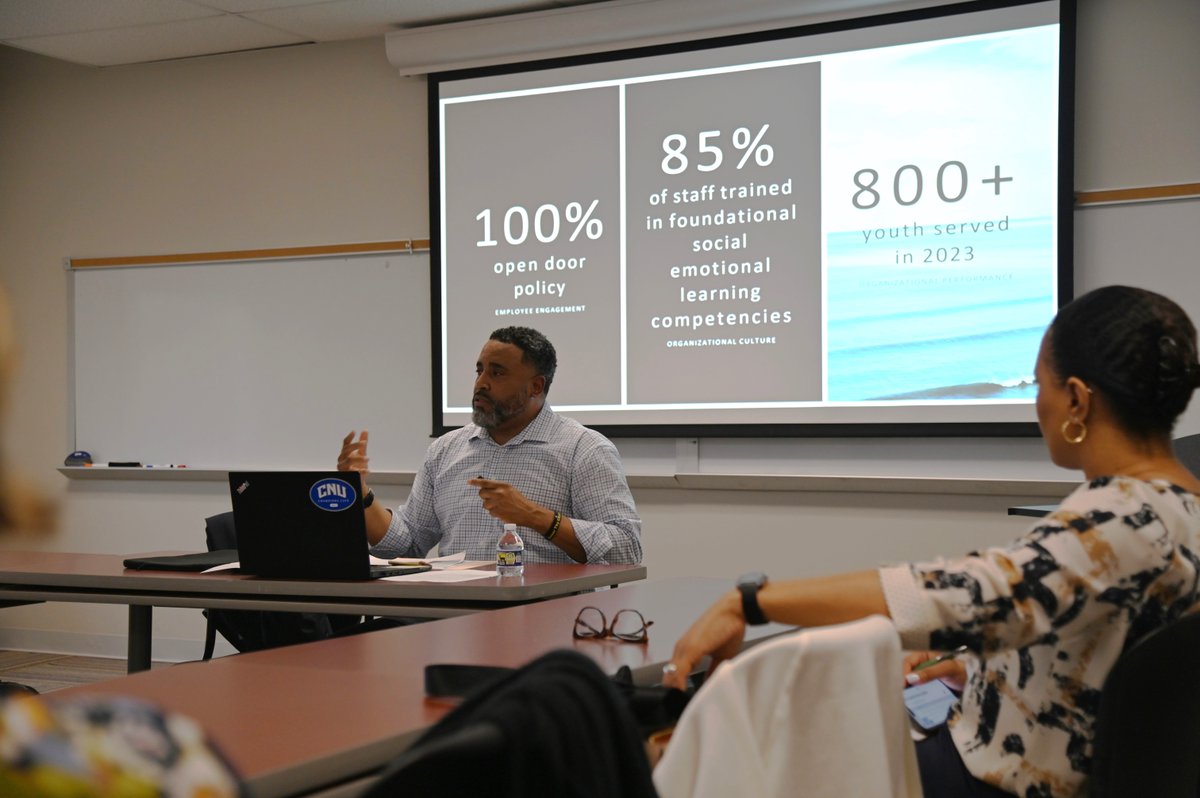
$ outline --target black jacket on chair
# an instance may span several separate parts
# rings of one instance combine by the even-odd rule
[[[554,651],[482,688],[443,719],[394,762],[363,798],[428,795],[449,796],[495,796],[499,798],[651,798],[656,796],[641,735],[619,690],[592,660],[571,650]]]

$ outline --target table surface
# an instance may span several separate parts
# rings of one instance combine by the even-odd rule
[[[519,666],[552,649],[567,648],[589,655],[609,674],[628,664],[640,683],[656,683],[677,639],[707,606],[730,587],[727,579],[683,578],[626,584],[618,588],[332,640],[161,668],[91,685],[56,691],[51,699],[90,693],[129,695],[146,698],[197,719],[230,758],[257,798],[301,794],[365,774],[384,765],[449,710],[448,704],[424,698],[423,673],[425,665],[443,663]],[[610,617],[620,608],[635,608],[653,623],[647,643],[633,644],[611,640],[575,640],[571,634],[575,615],[584,606],[597,606]],[[786,626],[749,627],[748,640],[756,641],[788,631]]]
[[[333,599],[384,599],[398,602],[433,599],[449,602],[480,602],[520,603],[582,590],[646,578],[644,565],[527,564],[522,578],[494,578],[452,583],[422,581],[419,574],[401,581],[381,580],[334,580],[274,579],[226,572],[204,573],[125,569],[122,561],[133,556],[149,556],[165,552],[130,555],[21,551],[1,551],[0,556],[0,585],[31,587],[35,589],[117,591],[130,595],[209,594],[216,596],[304,597],[316,595]]]
[[[310,612],[442,618],[563,596],[645,578],[646,568],[641,565],[530,564],[522,577],[494,577],[454,583],[433,582],[416,575],[399,580],[297,580],[264,578],[227,572],[201,573],[126,569],[122,563],[129,555],[0,551],[0,604],[40,601],[127,604],[130,617],[128,662],[130,672],[149,669],[152,655],[152,607]]]

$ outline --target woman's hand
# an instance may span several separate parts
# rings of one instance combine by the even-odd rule
[[[721,662],[738,654],[743,644],[746,623],[742,613],[741,594],[736,590],[726,594],[707,610],[676,643],[671,660],[664,668],[663,685],[686,690],[688,677],[705,656],[711,656],[709,673]]]
[[[769,621],[792,626],[807,627],[850,622],[872,615],[889,615],[878,572],[873,569],[824,577],[768,582],[758,593],[759,606]],[[664,667],[663,685],[685,689],[687,678],[705,656],[711,656],[710,673],[722,662],[738,654],[743,646],[746,626],[740,591],[733,590],[726,593],[700,617],[676,643],[671,661]]]
[[[917,670],[917,666],[937,657],[942,652],[928,651],[908,652],[903,663],[903,674],[906,686],[911,686],[939,678],[951,689],[961,693],[967,680],[967,670],[965,665],[959,658],[952,658]]]

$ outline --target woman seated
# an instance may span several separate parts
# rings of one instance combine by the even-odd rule
[[[947,726],[916,746],[925,796],[1073,796],[1081,793],[1089,770],[1096,713],[1104,680],[1123,650],[1151,631],[1175,620],[1197,602],[1200,555],[1200,481],[1174,457],[1170,432],[1200,381],[1195,327],[1174,301],[1145,290],[1115,285],[1090,292],[1061,309],[1045,334],[1036,363],[1038,422],[1053,463],[1083,472],[1087,481],[1015,543],[954,558],[815,579],[766,583],[756,594],[763,614],[771,621],[804,626],[840,623],[873,614],[890,615],[906,649],[949,650],[964,645],[971,651],[965,670],[951,662],[923,670],[911,680],[956,675],[963,688],[961,702]],[[704,656],[712,655],[712,667],[740,651],[746,624],[740,592],[732,591],[710,608],[677,643],[663,682],[679,688]],[[923,651],[906,661],[907,671],[930,654]]]

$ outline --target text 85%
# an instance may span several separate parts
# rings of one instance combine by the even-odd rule
[[[773,162],[774,150],[772,146],[761,141],[771,125],[763,124],[756,133],[752,134],[749,128],[739,127],[732,134],[731,141],[734,148],[742,154],[735,168],[741,170],[752,157],[758,166],[767,166]],[[724,161],[724,153],[719,143],[722,134],[720,130],[701,131],[697,137],[697,150],[695,168],[702,172],[711,172],[720,167]],[[672,133],[663,138],[662,147],[665,155],[661,163],[662,172],[669,175],[676,175],[685,172],[691,163],[687,154],[688,138],[684,134]]]

